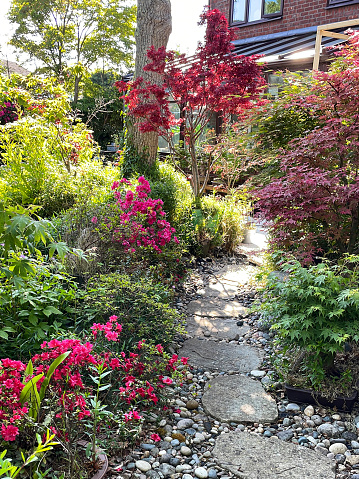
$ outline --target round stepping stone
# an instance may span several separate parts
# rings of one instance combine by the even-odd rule
[[[227,343],[221,343],[213,341],[195,339],[194,337],[185,341],[179,353],[181,356],[188,357],[191,365],[210,370],[217,370],[225,372],[232,371],[245,372],[249,372],[254,369],[258,369],[262,362],[263,352],[257,349],[246,345],[242,345]]]
[[[275,400],[268,394],[264,390],[260,382],[247,377],[229,375],[231,376],[220,376],[210,381],[206,385],[205,393],[202,398],[202,402],[206,412],[221,422],[234,422],[243,423],[248,422],[267,423],[274,422],[278,416],[278,412]]]
[[[238,327],[236,321],[232,319],[208,318],[201,316],[196,316],[187,319],[187,330],[189,334],[199,337],[209,337],[212,339],[223,339],[234,340],[248,332],[250,328],[247,326]]]
[[[209,317],[228,318],[235,318],[240,315],[244,315],[248,313],[248,308],[243,307],[239,302],[235,301],[227,302],[223,300],[213,299],[205,299],[201,300],[196,300],[192,301],[188,304],[187,309],[188,315],[193,315]]]
[[[221,435],[217,440],[213,452],[213,456],[223,468],[227,469],[237,477],[249,479],[256,479],[260,478],[273,479],[285,478],[296,479],[335,479],[335,462],[312,450],[271,438],[267,439],[245,432],[231,432]]]

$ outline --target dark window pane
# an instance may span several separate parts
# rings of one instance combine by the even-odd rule
[[[235,22],[243,22],[245,21],[246,7],[246,0],[233,0],[233,10],[232,21]]]
[[[264,0],[264,15],[279,13],[281,12],[281,8],[282,0]]]

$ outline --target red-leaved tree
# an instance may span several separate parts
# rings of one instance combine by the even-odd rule
[[[140,132],[157,131],[169,143],[172,153],[176,153],[174,142],[174,127],[180,126],[183,135],[191,169],[191,183],[195,197],[200,197],[204,192],[214,158],[210,154],[206,167],[205,181],[200,181],[198,147],[198,140],[215,112],[221,112],[222,117],[226,118],[231,114],[238,114],[252,106],[265,82],[261,75],[261,68],[256,61],[258,56],[247,57],[238,55],[233,52],[233,34],[228,28],[228,23],[224,15],[219,10],[210,10],[201,15],[201,23],[206,25],[205,42],[198,47],[195,55],[190,58],[162,48],[156,49],[152,46],[147,53],[150,62],[144,70],[158,73],[162,78],[162,85],[154,84],[139,78],[130,83],[120,82],[116,84],[120,92],[125,92],[124,99],[129,108],[129,113],[137,119]],[[169,101],[177,104],[181,118],[177,121],[170,109]]]
[[[282,176],[256,192],[261,213],[271,226],[272,244],[276,247],[291,251],[304,263],[311,263],[316,255],[332,254],[337,257],[347,253],[359,253],[359,57],[359,34],[352,36],[349,46],[342,50],[339,57],[328,72],[319,72],[314,75],[314,82],[310,94],[296,99],[311,115],[319,120],[319,125],[306,135],[291,142],[290,148],[280,156],[281,172]]]

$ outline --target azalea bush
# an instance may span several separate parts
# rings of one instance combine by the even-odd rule
[[[88,438],[94,449],[102,431],[106,432],[110,428],[120,441],[126,438],[133,439],[133,435],[147,413],[153,408],[166,403],[165,387],[172,384],[174,378],[181,379],[187,360],[176,355],[168,355],[160,344],[149,346],[145,340],[141,340],[128,355],[118,351],[117,346],[121,339],[122,327],[116,315],[112,315],[106,323],[94,323],[91,328],[91,336],[81,339],[54,339],[44,342],[41,346],[42,352],[35,355],[27,366],[23,362],[6,359],[0,361],[0,412],[2,423],[1,436],[10,449],[32,449],[36,430],[49,428],[65,450],[67,459],[63,471],[72,478],[79,477],[80,466],[77,462],[78,441],[83,438]],[[32,398],[38,396],[36,420],[29,419]],[[47,461],[47,465],[53,473],[52,463],[55,459],[52,454]]]

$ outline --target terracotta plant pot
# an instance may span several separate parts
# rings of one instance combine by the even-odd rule
[[[299,388],[288,385],[285,385],[287,396],[289,400],[294,403],[308,403],[310,404],[333,408],[335,407],[338,411],[342,411],[351,412],[356,401],[358,394],[357,390],[351,397],[344,397],[340,396],[336,397],[333,401],[331,401],[312,390]]]
[[[102,452],[101,451],[98,455],[98,461],[102,463],[102,465],[100,469],[90,478],[92,479],[102,479],[105,475],[107,471],[108,467],[108,459],[106,454]],[[83,446],[86,447],[88,443],[87,441],[78,441],[78,444]]]

